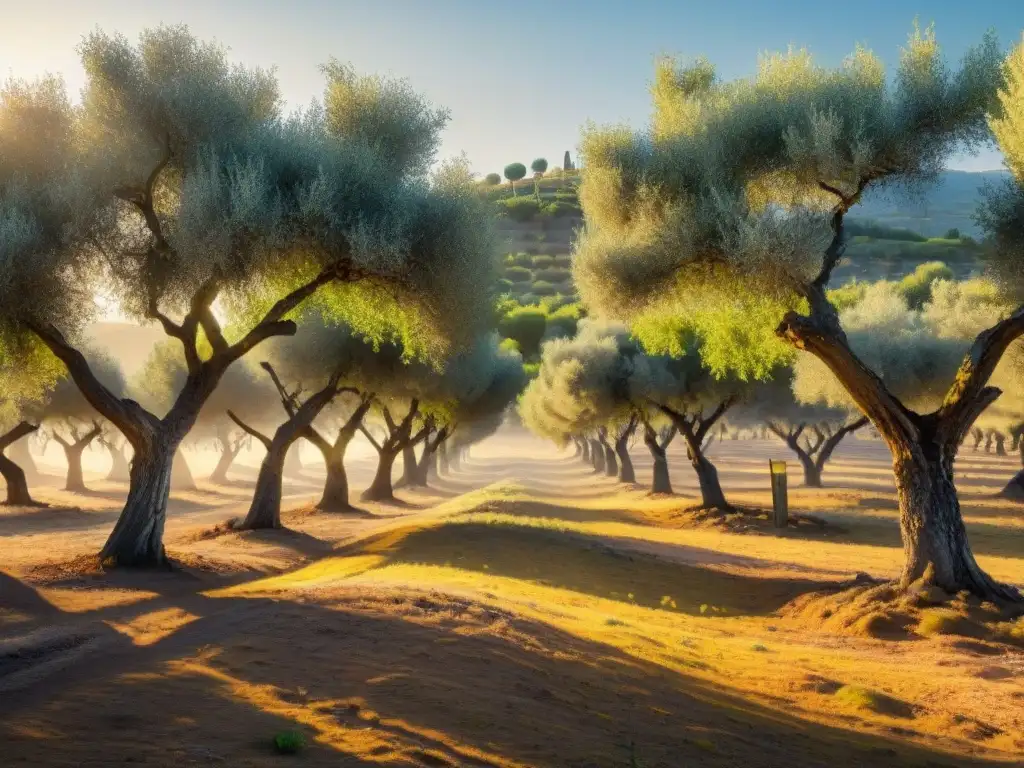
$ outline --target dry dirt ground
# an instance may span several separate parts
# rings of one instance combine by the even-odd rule
[[[884,579],[898,574],[901,553],[887,453],[878,441],[849,439],[825,472],[825,489],[803,489],[796,464],[777,441],[722,441],[711,448],[732,502],[756,508],[770,505],[767,458],[790,458],[790,508],[826,520],[777,532],[750,514],[717,523],[687,513],[696,485],[677,445],[671,458],[677,497],[647,497],[650,468],[642,444],[634,449],[641,486],[627,487],[595,474],[569,454],[510,429],[474,448],[468,462],[424,491],[403,492],[401,505],[367,505],[359,515],[310,514],[323,472],[312,466],[288,483],[284,532],[209,535],[214,526],[244,511],[258,456],[233,469],[231,485],[174,493],[165,540],[179,567],[174,573],[100,572],[88,563],[113,525],[126,488],[91,477],[89,496],[38,486],[35,493],[51,508],[0,508],[0,765],[55,766],[549,766],[553,768],[1020,765],[1024,751],[1024,650],[1007,634],[920,632],[837,631],[780,609],[809,592],[833,586],[863,572]],[[1024,506],[992,499],[1019,461],[966,450],[957,468],[971,538],[980,563],[999,578],[1024,586]],[[276,734],[301,733],[305,746],[294,756],[273,749]],[[370,478],[372,463],[364,453],[350,462],[356,491]]]

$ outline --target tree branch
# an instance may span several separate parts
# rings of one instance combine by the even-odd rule
[[[26,436],[35,432],[39,429],[39,425],[34,425],[26,421],[22,421],[6,433],[0,436],[0,454],[14,443]]]
[[[48,347],[53,354],[65,364],[71,377],[88,403],[101,415],[114,424],[125,436],[136,450],[150,439],[158,420],[132,400],[118,398],[96,377],[83,354],[68,343],[62,334],[51,324],[28,320],[25,325]]]
[[[955,439],[957,445],[962,442],[968,431],[982,411],[1001,395],[1001,390],[986,385],[1007,348],[1024,333],[1024,305],[992,327],[981,332],[976,338],[961,364],[953,383],[947,392],[942,404],[935,414],[947,441]]]
[[[857,406],[879,429],[882,434],[902,435],[904,440],[915,443],[919,435],[917,420],[919,416],[908,410],[888,389],[882,380],[861,361],[849,347],[844,337],[838,337],[832,328],[818,324],[813,317],[806,317],[792,311],[787,313],[776,330],[776,335],[796,348],[813,354],[824,363],[843,385]]]
[[[383,453],[383,447],[372,435],[362,422],[360,422],[357,428],[366,438],[377,451],[379,453]]]
[[[289,393],[281,381],[273,367],[269,362],[264,361],[259,364],[269,375],[280,398],[283,407],[289,417],[293,417],[297,408],[297,398],[298,392],[293,393]]]
[[[238,417],[233,411],[228,410],[227,414],[232,421],[247,433],[255,438],[269,451],[271,446],[273,440],[249,425]]]

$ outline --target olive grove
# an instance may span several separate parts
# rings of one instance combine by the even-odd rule
[[[285,116],[274,73],[232,64],[221,47],[196,39],[185,27],[161,27],[143,32],[137,43],[96,30],[79,47],[87,79],[80,107],[72,105],[59,79],[5,85],[0,100],[0,332],[5,354],[17,358],[34,336],[62,362],[90,405],[123,434],[133,451],[127,502],[100,556],[121,566],[165,563],[163,535],[173,458],[229,367],[268,339],[295,333],[294,310],[318,292],[336,315],[372,336],[396,330],[426,356],[466,342],[462,332],[492,311],[486,287],[494,283],[493,234],[464,162],[447,163],[431,170],[447,113],[430,105],[403,81],[361,77],[334,61],[324,67],[325,99],[302,112]],[[94,293],[110,295],[129,318],[157,325],[181,346],[188,375],[163,417],[110,390],[99,378],[80,349],[79,334],[95,313]]]

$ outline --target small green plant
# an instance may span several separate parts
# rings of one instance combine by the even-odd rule
[[[486,185],[491,186],[497,186],[501,181],[501,176],[496,173],[489,173],[484,177],[484,181]]]
[[[498,203],[498,210],[503,212],[507,217],[516,221],[527,221],[534,218],[541,211],[541,206],[535,198],[531,197],[520,198],[516,197],[503,200]]]
[[[305,740],[303,736],[300,732],[291,730],[281,732],[275,735],[273,741],[273,745],[276,752],[280,754],[296,754],[304,748],[305,744]]]

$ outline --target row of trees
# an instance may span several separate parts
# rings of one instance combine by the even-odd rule
[[[853,406],[870,421],[892,452],[905,556],[901,584],[908,585],[924,577],[951,593],[966,590],[989,600],[1017,602],[1021,593],[988,577],[971,552],[953,477],[953,458],[976,421],[1003,394],[992,378],[1024,331],[1024,62],[1024,45],[1006,58],[992,35],[967,52],[958,67],[945,63],[931,30],[914,30],[893,78],[871,52],[859,50],[836,69],[818,66],[804,50],[764,58],[753,77],[723,83],[706,60],[684,65],[668,60],[660,62],[654,86],[654,118],[650,129],[634,132],[620,127],[588,130],[582,143],[586,169],[579,192],[587,224],[576,245],[573,276],[589,313],[623,320],[652,350],[685,360],[694,336],[703,363],[722,381],[771,378],[772,370],[798,350],[798,365],[816,365],[824,405]],[[972,329],[971,341],[920,332],[918,326],[902,324],[899,334],[869,346],[828,295],[829,282],[846,246],[845,219],[867,189],[922,184],[934,177],[951,154],[996,139],[1013,175],[988,191],[977,217],[991,244],[990,261],[1005,311]],[[902,373],[918,359],[929,362],[918,341],[955,356],[953,368],[935,363],[921,369],[930,387],[908,386]],[[672,419],[696,437],[707,415],[692,421]],[[699,463],[699,442],[693,439],[690,460]],[[910,311],[891,321],[910,322]]]
[[[515,182],[520,181],[527,176],[527,168],[523,163],[515,162],[505,166],[503,170],[503,176],[509,183],[513,196],[516,196]],[[529,170],[533,172],[535,178],[543,177],[548,170],[549,164],[546,158],[538,157],[531,162]],[[484,176],[484,183],[490,186],[496,186],[501,183],[502,176],[496,173],[489,173]],[[570,160],[569,152],[566,151],[563,171],[569,171],[574,170]]]
[[[476,344],[492,319],[497,249],[488,213],[463,162],[433,164],[448,112],[431,106],[404,81],[361,76],[336,61],[324,65],[325,97],[306,110],[286,116],[273,73],[231,64],[220,46],[195,39],[185,27],[162,27],[144,32],[137,43],[97,30],[79,46],[86,77],[80,105],[72,105],[59,78],[7,82],[0,91],[0,378],[10,403],[38,400],[65,373],[97,415],[123,436],[132,452],[127,503],[100,555],[124,566],[164,563],[163,532],[174,458],[234,366],[268,340],[295,336],[313,302],[326,323],[378,344],[400,344],[404,358],[423,360],[437,368]],[[97,310],[96,295],[104,296],[137,321],[160,325],[182,364],[152,401],[136,400],[105,381],[80,340]],[[280,379],[271,383],[295,408],[286,422],[301,433],[309,416],[348,392],[341,361],[320,381],[302,378],[313,394],[303,398]]]
[[[649,354],[624,325],[583,319],[576,337],[545,343],[539,372],[521,397],[520,410],[525,424],[535,432],[563,445],[575,442],[577,454],[600,470],[625,482],[636,482],[628,446],[640,434],[653,460],[652,493],[672,493],[667,447],[678,437],[684,442],[687,456],[699,482],[702,508],[729,509],[716,467],[706,451],[714,437],[720,435],[727,421],[734,427],[764,426],[787,443],[803,464],[805,485],[820,486],[823,468],[841,441],[868,422],[846,409],[804,404],[793,395],[793,369],[779,366],[768,381],[744,381],[736,377],[716,377],[707,369],[699,344],[693,344],[680,356]]]

